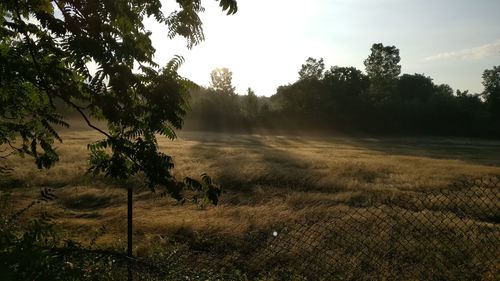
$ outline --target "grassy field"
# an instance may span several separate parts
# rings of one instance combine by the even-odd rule
[[[352,241],[361,239],[359,235],[352,235],[353,231],[380,234],[380,225],[369,226],[375,217],[385,216],[369,209],[382,194],[389,197],[415,192],[429,192],[449,188],[450,184],[465,177],[482,177],[500,174],[500,141],[436,138],[379,138],[332,136],[288,136],[182,132],[176,141],[160,140],[161,149],[174,157],[176,178],[181,179],[186,176],[195,177],[208,172],[225,190],[219,205],[202,208],[195,204],[179,204],[170,198],[162,198],[143,187],[140,178],[121,184],[113,183],[104,178],[85,175],[87,156],[86,143],[100,138],[95,132],[81,130],[64,132],[62,136],[65,141],[57,147],[62,159],[54,168],[47,171],[38,171],[30,159],[11,158],[9,164],[14,170],[10,178],[2,181],[2,189],[9,191],[11,200],[18,207],[25,206],[35,198],[41,188],[51,187],[57,196],[56,200],[36,207],[34,211],[47,211],[53,215],[58,226],[69,236],[83,242],[89,241],[100,227],[105,226],[105,231],[98,237],[97,244],[124,248],[126,238],[126,194],[124,187],[132,185],[136,188],[134,205],[135,251],[139,255],[147,252],[170,237],[192,237],[201,233],[209,237],[228,237],[232,239],[244,237],[250,230],[272,231],[277,225],[300,220],[308,216],[323,217],[335,213],[348,213],[355,208],[358,215],[368,209],[362,221],[350,216],[365,228],[350,230]],[[481,202],[470,212],[480,211],[481,206],[498,206],[495,195],[475,198]],[[486,280],[494,280],[499,272],[499,263],[478,274]],[[404,279],[411,280],[413,271],[426,272],[425,268],[413,268]],[[381,269],[389,276],[396,270],[400,277],[402,269]],[[491,223],[480,218],[478,223],[491,228]],[[288,237],[305,235],[291,229]],[[436,244],[422,246],[421,250],[435,248]],[[500,234],[497,221],[492,234]],[[335,223],[349,227],[345,219]],[[352,257],[336,257],[356,262]],[[467,204],[476,200],[463,197]],[[420,237],[415,237],[413,243],[419,244]],[[448,211],[445,203],[441,211]],[[411,218],[403,223],[411,225]],[[378,263],[387,266],[387,260]],[[493,213],[493,220],[499,214]],[[500,249],[496,243],[493,249]]]

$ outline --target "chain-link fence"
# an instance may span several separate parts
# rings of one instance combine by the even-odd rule
[[[481,180],[462,180],[442,190],[422,191],[367,192],[355,200],[337,206],[328,213],[311,213],[294,221],[284,222],[263,229],[249,230],[244,237],[230,243],[222,237],[206,237],[189,244],[175,243],[169,249],[152,255],[146,259],[127,260],[124,256],[117,256],[113,259],[125,278],[128,264],[132,264],[133,280],[500,280],[500,177],[492,177]]]
[[[250,231],[236,243],[229,243],[223,238],[211,237],[189,246],[175,246],[170,250],[147,260],[133,260],[134,280],[205,280],[209,279],[242,280],[437,280],[500,280],[500,177],[491,177],[486,179],[459,181],[446,189],[427,191],[369,192],[345,204],[341,204],[329,213],[312,213],[294,221],[280,223],[265,229]]]

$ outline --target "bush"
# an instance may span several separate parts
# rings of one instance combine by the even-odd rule
[[[75,280],[123,280],[114,271],[116,261],[111,256],[90,254],[90,250],[71,240],[65,240],[58,236],[49,216],[45,213],[35,218],[27,218],[26,211],[43,201],[37,200],[22,210],[15,212],[2,212],[0,216],[0,280],[6,281],[13,280],[35,280],[40,281]],[[0,209],[5,210],[8,195],[0,194],[3,203]],[[28,223],[21,223],[22,219],[28,219]]]

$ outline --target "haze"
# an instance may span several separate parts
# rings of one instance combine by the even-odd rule
[[[204,24],[206,41],[190,50],[186,48],[184,39],[169,40],[166,36],[165,28],[150,21],[146,22],[147,28],[153,31],[153,42],[157,50],[156,59],[162,66],[174,55],[182,55],[187,60],[179,73],[202,85],[208,86],[210,71],[218,67],[228,67],[234,72],[233,81],[238,93],[244,94],[249,86],[259,95],[269,96],[275,93],[277,86],[291,83],[297,79],[297,70],[307,57],[324,57],[326,65],[354,66],[364,71],[363,61],[369,54],[372,43],[380,42],[386,45],[394,45],[401,49],[402,73],[423,73],[434,78],[436,83],[447,83],[455,89],[468,90],[475,92],[482,92],[481,77],[482,71],[500,63],[500,21],[498,17],[500,1],[492,0],[473,1],[459,0],[422,1],[410,0],[382,0],[378,1],[362,0],[321,0],[307,1],[285,0],[244,0],[239,2],[238,16],[223,17],[215,1],[205,1],[206,11],[200,16]],[[175,3],[166,0],[163,7],[168,11]]]

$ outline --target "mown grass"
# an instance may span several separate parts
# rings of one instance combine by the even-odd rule
[[[440,280],[460,276],[494,281],[499,271],[495,266],[481,269],[477,268],[478,261],[474,254],[480,249],[500,246],[476,243],[473,251],[471,245],[464,244],[462,251],[449,251],[435,235],[424,239],[439,223],[426,226],[424,218],[429,213],[438,221],[446,214],[461,215],[471,219],[472,228],[461,231],[462,220],[446,228],[453,230],[448,242],[453,244],[466,243],[463,237],[455,237],[457,233],[471,233],[492,222],[498,235],[498,212],[488,209],[497,205],[498,193],[483,197],[469,190],[450,197],[436,195],[419,205],[398,198],[400,194],[424,194],[450,188],[451,183],[465,177],[477,178],[500,174],[500,142],[463,139],[431,138],[375,138],[332,136],[282,136],[258,134],[254,135],[190,132],[183,132],[176,141],[160,140],[161,149],[174,157],[175,167],[174,174],[179,180],[186,176],[195,177],[208,172],[225,190],[218,207],[202,208],[195,204],[180,205],[172,199],[159,197],[143,187],[139,178],[119,184],[101,177],[93,178],[85,174],[87,157],[86,144],[100,136],[92,132],[83,130],[63,132],[64,143],[57,146],[62,158],[59,164],[47,171],[38,171],[29,159],[10,158],[9,165],[15,169],[10,177],[1,181],[2,189],[9,191],[15,204],[21,207],[32,201],[40,188],[53,187],[57,199],[34,209],[47,211],[53,215],[59,228],[69,236],[80,241],[88,241],[101,226],[107,229],[97,240],[97,244],[125,248],[126,218],[125,187],[132,184],[136,190],[134,206],[135,254],[145,255],[158,246],[182,242],[189,249],[199,251],[204,247],[230,256],[240,251],[257,252],[255,246],[237,242],[248,238],[249,233],[269,234],[280,225],[293,224],[308,216],[327,217],[333,214],[344,214],[344,219],[335,223],[343,228],[330,231],[330,237],[343,237],[343,246],[333,255],[345,265],[325,269],[342,275],[345,280],[359,279],[364,274],[366,280],[389,279],[396,274],[406,281],[419,276],[428,280],[433,276]],[[401,232],[409,248],[402,250],[396,247],[401,244],[393,241],[392,256],[387,258],[387,250],[376,254],[375,248],[386,245],[389,238],[400,232],[393,224],[396,217],[380,220],[377,207],[388,199],[412,218],[403,220],[398,227],[415,227],[415,232]],[[420,254],[433,250],[440,256],[453,255],[463,267],[459,270],[429,269],[433,261]],[[287,239],[297,241],[305,233],[290,233]],[[266,257],[276,260],[295,252],[292,250],[280,257],[267,253]],[[376,275],[369,273],[374,264],[380,269]],[[372,250],[369,255],[359,256],[367,247]],[[405,271],[400,267],[393,267],[394,263],[411,267]],[[360,242],[363,237],[373,237],[369,242]],[[279,267],[266,262],[271,271]],[[370,229],[371,222],[384,222]],[[261,255],[253,260],[265,260]]]

